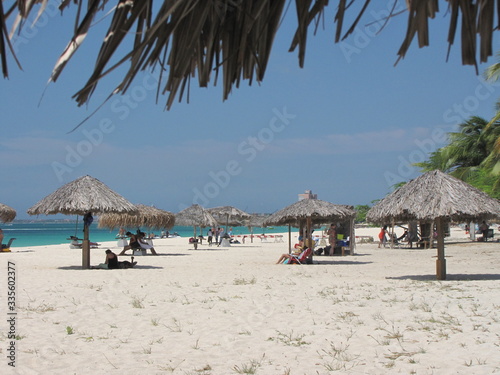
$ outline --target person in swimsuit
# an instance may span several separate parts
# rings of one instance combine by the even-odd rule
[[[119,267],[118,256],[109,249],[108,249],[105,251],[106,255],[105,263],[106,265],[107,263],[108,269],[118,269]]]
[[[97,266],[91,268],[98,269],[125,269],[134,267],[137,263],[138,262],[134,262],[134,257],[131,258],[132,262],[126,261],[118,261],[118,256],[109,249],[105,250],[106,256],[105,262],[100,264]]]
[[[387,227],[387,225],[384,225],[379,233],[379,241],[378,248],[381,248],[382,244],[385,248],[387,240],[386,234],[388,234]]]
[[[336,225],[332,223],[330,227],[327,232],[329,243],[331,247],[330,250],[330,255],[333,256],[334,254],[334,249],[336,245],[337,234],[336,233]]]
[[[155,250],[153,246],[148,243],[144,240],[145,236],[145,233],[138,231],[136,235],[135,236],[140,248],[144,249],[145,250],[150,250],[153,255],[158,255]]]

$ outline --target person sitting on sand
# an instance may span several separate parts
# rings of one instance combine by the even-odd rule
[[[106,255],[105,262],[100,264],[96,267],[92,267],[94,268],[111,269],[126,269],[134,267],[137,263],[138,262],[134,262],[134,257],[131,258],[132,262],[126,261],[118,261],[118,256],[109,249],[105,250]]]
[[[106,264],[108,269],[117,269],[119,268],[118,263],[118,256],[109,249],[108,249],[105,251],[106,255],[105,264]]]

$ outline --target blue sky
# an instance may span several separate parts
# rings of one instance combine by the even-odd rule
[[[387,6],[373,5],[354,35],[341,44],[334,44],[333,4],[328,10],[324,24],[315,35],[310,31],[304,69],[299,69],[297,52],[288,53],[295,23],[295,11],[290,9],[277,36],[264,80],[261,84],[244,82],[223,102],[221,84],[200,89],[192,79],[189,102],[175,102],[171,110],[165,111],[166,96],[161,96],[156,104],[154,78],[149,72],[138,78],[125,97],[115,96],[76,131],[67,133],[97,108],[117,83],[118,74],[111,74],[98,87],[88,106],[78,107],[70,97],[81,88],[90,74],[106,21],[97,25],[55,84],[46,85],[55,62],[68,41],[65,36],[73,28],[71,11],[61,17],[52,9],[32,28],[26,27],[14,43],[23,70],[18,69],[13,59],[9,58],[10,78],[2,80],[2,127],[0,168],[3,182],[0,187],[0,201],[16,209],[20,218],[29,218],[25,210],[64,184],[84,175],[97,178],[132,202],[145,204],[176,212],[196,202],[206,207],[232,205],[249,212],[273,212],[296,201],[298,194],[309,188],[321,199],[340,204],[367,204],[386,195],[394,183],[416,177],[420,172],[410,164],[427,158],[428,152],[444,145],[447,132],[455,130],[456,125],[473,115],[491,118],[500,92],[500,84],[485,83],[472,66],[461,66],[459,42],[455,43],[446,63],[448,18],[444,8],[431,23],[431,46],[421,49],[413,43],[405,59],[394,65],[406,26],[406,14],[393,18],[381,33],[374,35],[375,25],[363,26],[377,20]],[[479,67],[481,72],[496,61],[494,57]],[[496,35],[493,51],[500,51]]]

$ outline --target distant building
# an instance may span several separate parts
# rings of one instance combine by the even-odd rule
[[[305,190],[305,193],[303,194],[298,194],[298,200],[300,201],[304,199],[317,199],[317,194],[312,194],[312,191],[310,190]]]

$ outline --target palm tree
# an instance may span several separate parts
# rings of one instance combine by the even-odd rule
[[[497,62],[486,69],[483,74],[485,79],[490,82],[496,82],[500,77],[500,62]],[[495,116],[490,122],[490,124],[499,120],[500,118],[500,100],[498,100],[496,104],[496,108],[497,112]],[[500,52],[496,55],[498,60],[500,60]]]
[[[440,170],[444,172],[449,172],[452,167],[450,163],[450,159],[446,155],[445,151],[446,147],[443,147],[431,153],[428,160],[423,162],[415,163],[413,165],[420,168],[422,172],[428,172],[434,170]]]
[[[491,124],[483,118],[474,116],[459,125],[459,130],[456,132],[449,133],[449,144],[431,153],[428,160],[420,163],[415,164],[424,172],[437,169],[450,174],[473,185],[485,191],[493,196],[498,196],[500,192],[500,174],[495,174],[494,169],[498,165],[499,159],[499,154],[495,152],[495,148],[498,147],[498,140],[500,136],[500,120]]]
[[[491,174],[500,175],[500,137],[497,137],[494,143],[492,153],[488,158],[487,164],[491,170]],[[485,70],[484,75],[486,80],[491,82],[497,81],[500,77],[500,62],[497,62]],[[492,126],[493,123],[497,123],[500,119],[500,100],[498,100],[496,104],[496,114],[493,118],[489,123],[488,126]],[[497,55],[497,59],[500,59],[500,51]]]
[[[493,145],[498,135],[499,128],[497,123],[492,126],[488,126],[489,122],[481,117],[473,116],[468,120],[459,125],[459,131],[455,132],[449,133],[450,144],[443,150],[444,159],[447,159],[452,170],[451,174],[458,178],[466,180],[471,173],[485,161],[493,150]]]

